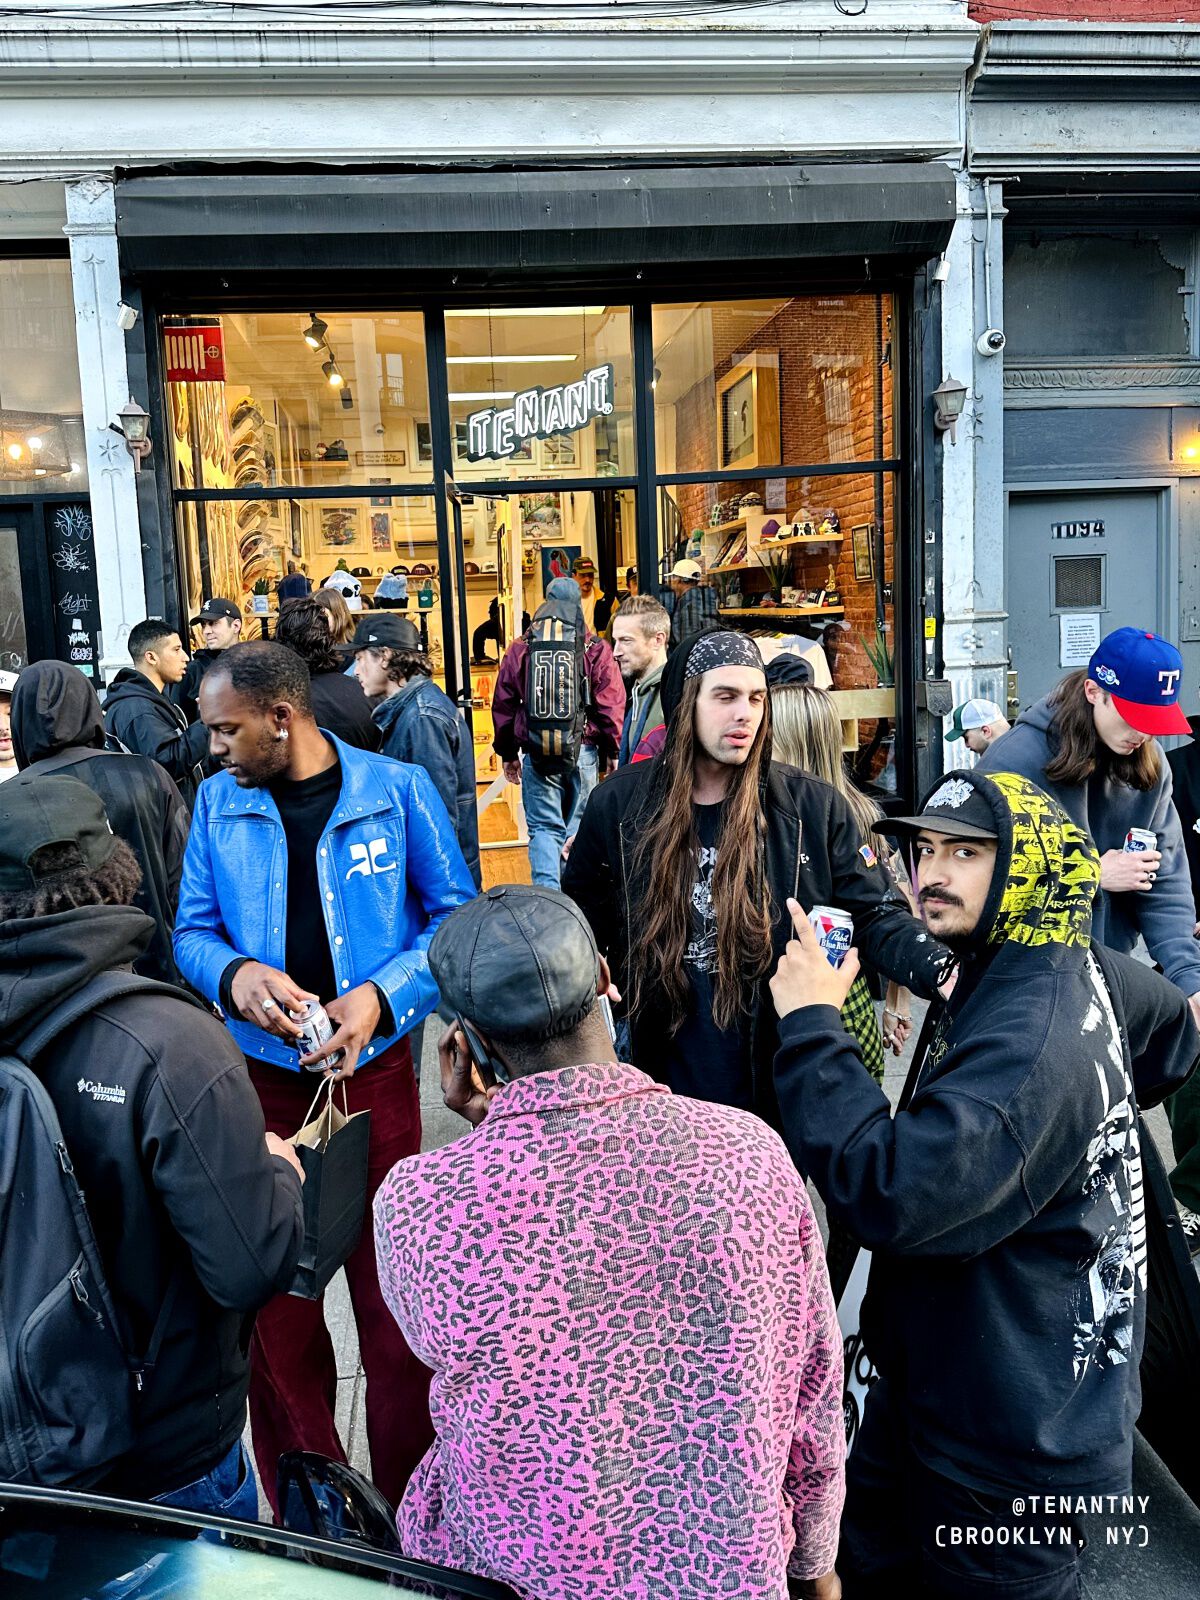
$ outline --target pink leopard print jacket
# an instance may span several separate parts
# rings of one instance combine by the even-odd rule
[[[506,1582],[531,1600],[707,1600],[785,1600],[786,1573],[809,1578],[833,1568],[844,1488],[841,1342],[818,1230],[804,1187],[775,1132],[748,1113],[677,1097],[631,1066],[608,1063],[537,1074],[504,1087],[480,1129],[442,1149],[398,1162],[375,1199],[376,1240],[382,1291],[413,1350],[434,1372],[430,1400],[437,1437],[409,1485],[396,1521],[406,1553]]]

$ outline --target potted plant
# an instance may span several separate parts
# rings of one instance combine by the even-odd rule
[[[887,625],[883,624],[876,627],[875,637],[873,641],[864,641],[864,646],[876,672],[879,688],[894,687],[894,656],[887,641]]]
[[[791,551],[771,551],[764,557],[762,550],[757,550],[758,561],[766,570],[770,586],[769,604],[779,606],[782,602],[782,591],[790,579],[791,569]]]
[[[269,610],[270,598],[270,589],[269,580],[265,577],[261,577],[254,582],[252,589],[252,611],[258,615],[266,615]]]

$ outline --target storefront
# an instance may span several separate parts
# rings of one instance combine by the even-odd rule
[[[0,669],[15,671],[31,659],[50,655],[74,662],[91,677],[96,675],[99,611],[70,266],[64,246],[57,255],[27,254],[0,260],[0,511]]]
[[[915,782],[914,684],[926,669],[922,544],[908,530],[937,516],[922,460],[933,455],[912,390],[928,361],[927,267],[954,223],[954,180],[944,167],[712,169],[702,190],[675,173],[546,173],[302,179],[134,179],[116,191],[123,293],[144,312],[138,331],[155,422],[157,493],[139,492],[143,532],[158,513],[165,605],[186,617],[210,594],[232,598],[269,630],[276,614],[275,586],[292,564],[316,585],[340,568],[367,602],[402,606],[422,623],[439,678],[472,716],[481,786],[498,778],[488,712],[498,659],[555,574],[590,560],[595,578],[584,608],[602,625],[630,582],[658,594],[675,559],[698,558],[724,619],[762,635],[765,650],[800,647],[838,698],[855,770],[883,796],[910,796]]]

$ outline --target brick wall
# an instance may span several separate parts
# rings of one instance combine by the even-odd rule
[[[711,470],[716,458],[716,415],[714,385],[737,360],[753,351],[778,355],[783,462],[796,464],[870,460],[876,456],[876,376],[890,344],[891,298],[884,295],[881,349],[875,295],[813,297],[791,301],[747,338],[744,306],[736,317],[718,305],[710,309],[715,372],[680,398],[676,406],[676,471],[685,472]],[[872,473],[787,479],[785,508],[767,514],[805,512],[815,523],[830,508],[839,514],[843,536],[841,545],[792,550],[791,584],[801,589],[823,589],[832,559],[849,632],[836,637],[829,653],[836,687],[873,687],[878,679],[861,642],[875,635],[874,582],[855,580],[851,529],[875,521],[877,483]],[[712,505],[753,489],[765,496],[765,482],[729,482],[715,478],[707,483],[672,488],[686,529],[708,526]],[[883,475],[883,525],[885,533],[885,581],[893,582],[895,485],[891,475]],[[895,454],[893,423],[893,366],[883,365],[883,457]],[[767,575],[743,574],[743,589],[769,590]]]

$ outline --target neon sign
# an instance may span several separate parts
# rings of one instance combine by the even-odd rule
[[[511,405],[501,409],[491,408],[472,413],[467,418],[467,458],[471,461],[511,457],[529,440],[577,432],[598,416],[608,416],[613,412],[614,367],[607,364],[589,370],[576,382],[543,388],[535,387],[516,394]]]

